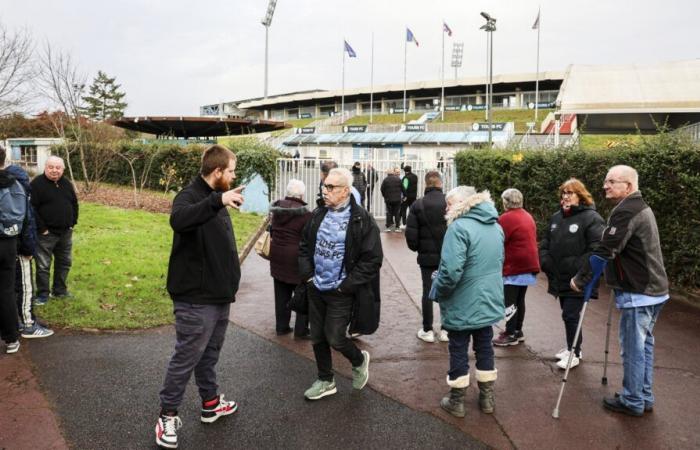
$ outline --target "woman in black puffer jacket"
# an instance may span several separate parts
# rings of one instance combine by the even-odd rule
[[[577,366],[582,358],[581,353],[582,333],[574,347],[573,342],[583,303],[583,294],[570,289],[570,282],[601,238],[604,227],[604,220],[596,211],[591,195],[579,180],[572,178],[563,183],[559,188],[561,208],[550,219],[549,225],[541,242],[539,251],[541,268],[547,275],[549,282],[548,292],[559,299],[566,333],[567,347],[560,350],[556,355],[559,360],[556,366],[565,370],[570,351],[574,348],[575,356],[572,360],[571,368]],[[597,297],[597,291],[594,290],[593,297]]]

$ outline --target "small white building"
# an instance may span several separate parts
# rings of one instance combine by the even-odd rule
[[[50,149],[51,145],[58,145],[63,143],[62,138],[11,138],[4,141],[4,145],[7,154],[5,164],[16,164],[22,167],[32,175],[42,173],[47,159],[51,154]]]

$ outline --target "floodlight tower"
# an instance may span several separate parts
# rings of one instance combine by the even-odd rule
[[[454,42],[453,45],[451,65],[455,72],[455,81],[458,77],[458,70],[462,65],[463,56],[463,52],[464,42]]]
[[[488,22],[479,28],[486,31],[487,36],[489,67],[489,77],[487,93],[487,110],[489,134],[489,148],[492,147],[492,96],[493,87],[492,83],[493,73],[493,32],[496,31],[496,19],[492,17],[486,12],[481,12],[480,15]]]
[[[269,27],[270,27],[274,12],[276,6],[277,0],[269,0],[268,6],[265,17],[263,18],[261,22],[265,27],[265,57],[264,80],[264,98],[268,98],[268,47]]]

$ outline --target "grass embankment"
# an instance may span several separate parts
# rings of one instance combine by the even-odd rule
[[[582,133],[580,136],[580,147],[587,150],[610,149],[623,144],[637,144],[643,137],[637,134],[615,135],[604,135],[588,134]]]
[[[326,117],[322,117],[320,118],[316,118],[296,119],[286,120],[285,123],[289,124],[293,127],[298,128],[304,127],[313,122],[317,120],[319,120]]]
[[[68,328],[123,329],[135,329],[152,327],[172,323],[172,303],[166,291],[166,276],[172,237],[168,214],[153,213],[115,208],[85,202],[81,204],[80,221],[73,234],[73,264],[68,281],[69,289],[74,297],[66,300],[50,299],[47,305],[38,308],[34,311],[50,324]],[[262,222],[263,216],[232,211],[232,217],[239,251]]]

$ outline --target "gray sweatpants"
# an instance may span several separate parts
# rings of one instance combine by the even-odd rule
[[[219,358],[229,320],[230,303],[206,305],[181,302],[174,302],[174,306],[176,337],[175,351],[169,363],[163,387],[160,393],[161,407],[165,410],[177,410],[182,400],[187,385],[193,371],[202,401],[212,399],[218,395],[218,386],[216,378],[215,366]]]

